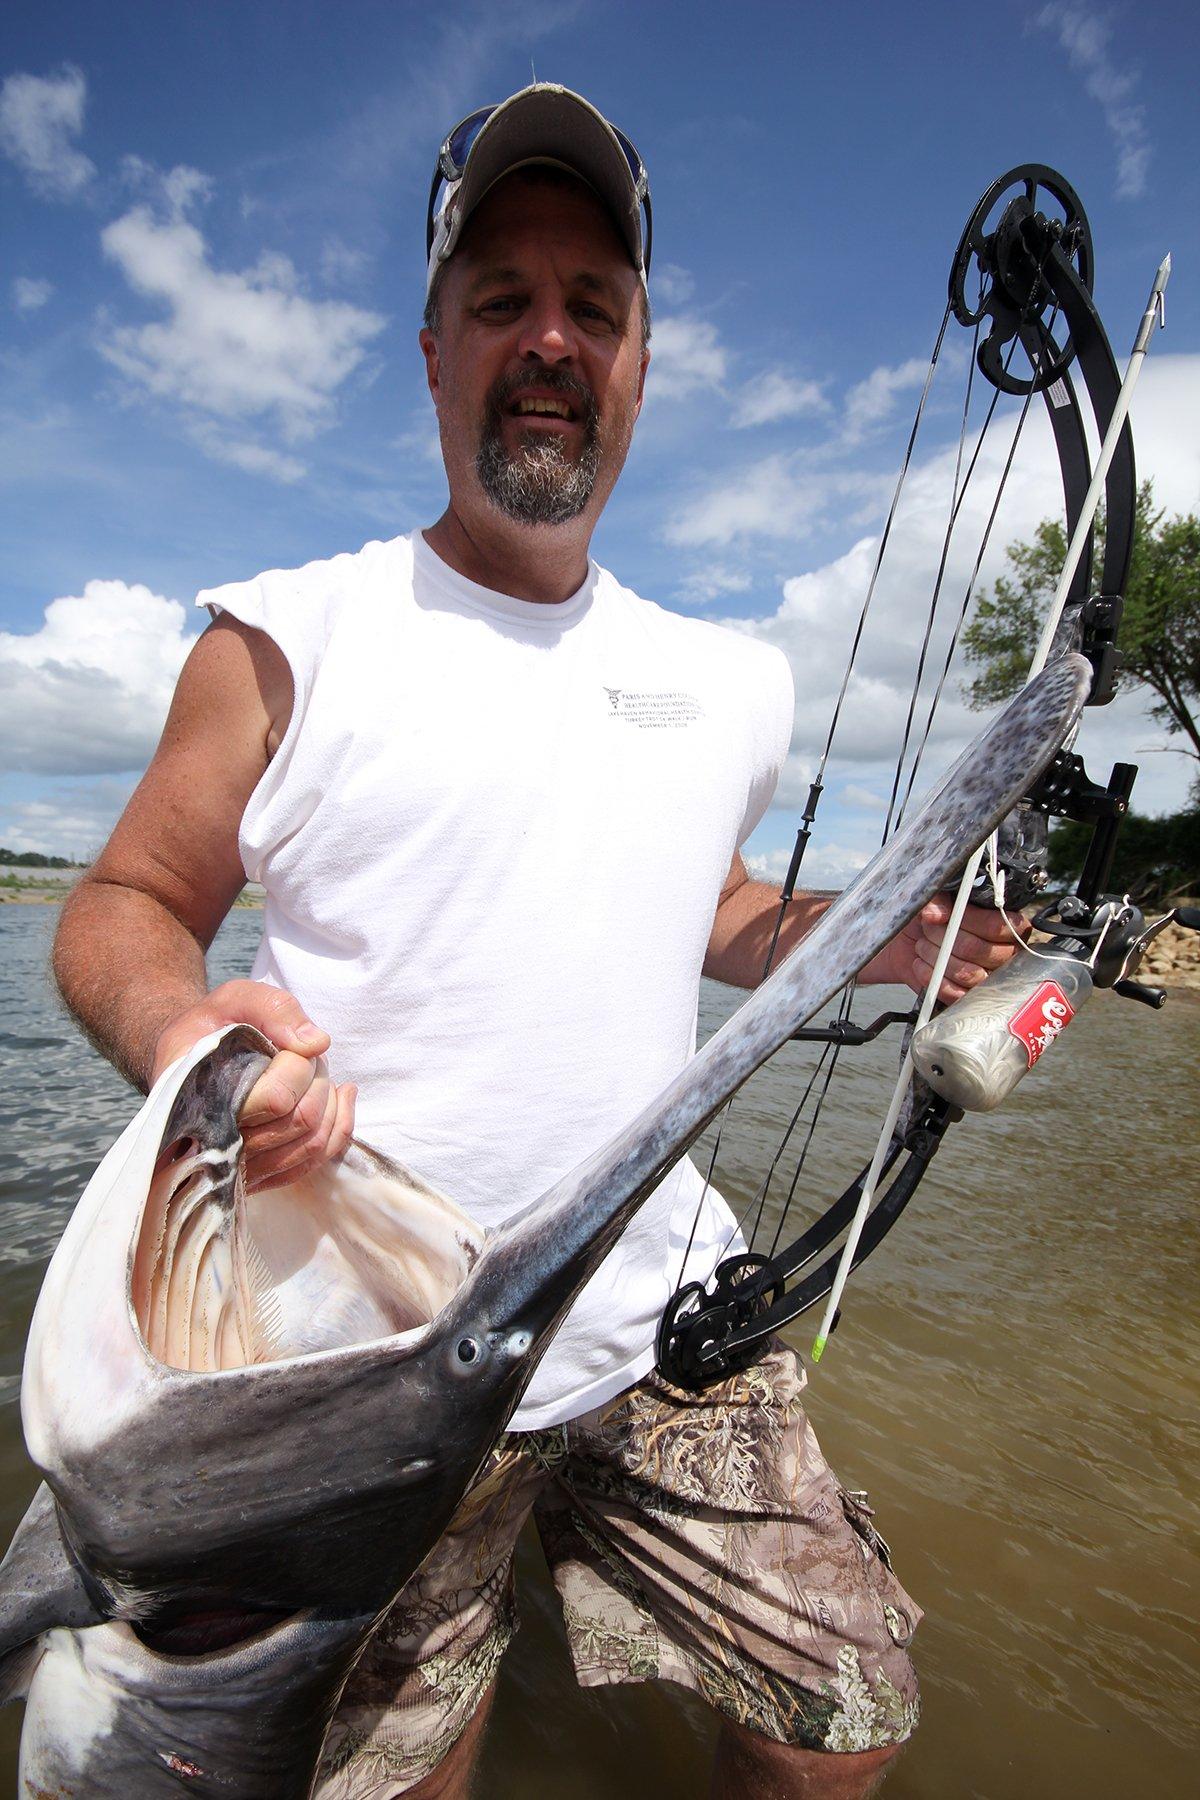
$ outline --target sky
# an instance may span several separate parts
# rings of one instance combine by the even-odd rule
[[[797,674],[797,729],[776,800],[748,848],[756,871],[781,874],[831,708],[942,310],[952,255],[971,208],[993,178],[1028,160],[1058,168],[1084,200],[1096,246],[1096,301],[1123,366],[1159,259],[1175,256],[1165,315],[1133,406],[1139,467],[1168,513],[1200,509],[1200,307],[1195,276],[1200,187],[1194,87],[1200,20],[1183,0],[1082,4],[760,4],[527,0],[441,9],[405,4],[111,0],[104,6],[23,0],[0,23],[0,844],[80,857],[96,852],[151,755],[187,645],[207,620],[192,605],[199,589],[386,539],[437,518],[446,494],[419,349],[426,191],[440,140],[459,117],[540,77],[580,89],[633,138],[648,169],[654,198],[653,343],[647,398],[631,456],[592,545],[598,559],[646,597],[779,643]],[[950,328],[833,760],[807,873],[818,884],[844,881],[875,846],[950,499],[969,353],[967,333]],[[1133,692],[1089,717],[1081,745],[1096,776],[1118,755],[1141,763],[1135,808],[1157,814],[1184,802],[1189,768]],[[980,572],[980,589],[1004,570],[1004,548],[1060,509],[1061,489],[1040,406],[1030,417]],[[988,437],[947,565],[947,605],[960,605],[1012,424]],[[980,728],[953,673],[927,751],[931,776]]]

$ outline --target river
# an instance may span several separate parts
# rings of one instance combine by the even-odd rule
[[[924,1723],[885,1788],[890,1800],[1122,1800],[1133,1792],[1165,1800],[1196,1793],[1200,1448],[1196,1408],[1200,1286],[1196,1082],[1200,997],[1180,992],[1161,1014],[1099,995],[1001,1113],[954,1129],[903,1220],[848,1292],[843,1322],[810,1386],[810,1411],[828,1456],[848,1486],[869,1489],[902,1579],[927,1610],[915,1647],[924,1687]],[[6,1542],[36,1484],[21,1444],[17,1397],[26,1323],[50,1252],[92,1169],[133,1108],[129,1090],[84,1044],[53,1001],[45,972],[55,906],[0,906],[0,1040],[4,1054],[0,1148],[0,1521]],[[478,1791],[489,1800],[540,1800],[569,1791],[573,1800],[691,1800],[704,1794],[714,1729],[703,1705],[667,1684],[583,1692],[574,1686],[537,1543],[522,1545],[522,1630],[505,1663]],[[722,1188],[733,1201],[750,1195],[810,1052],[791,1046],[737,1100],[722,1146]],[[886,1038],[855,1056],[833,1118],[842,1152],[813,1159],[814,1192],[828,1194],[865,1150],[897,1050]],[[224,926],[211,959],[214,980],[247,971],[262,915],[240,910]],[[14,1792],[18,1709],[0,1714],[0,1793]],[[727,1014],[737,996],[706,983],[701,1018],[706,1033]]]

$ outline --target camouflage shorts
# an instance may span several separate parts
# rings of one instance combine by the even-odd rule
[[[918,1722],[917,1684],[907,1649],[922,1613],[896,1579],[864,1496],[844,1491],[824,1460],[799,1398],[803,1380],[792,1353],[777,1347],[758,1366],[697,1397],[650,1376],[610,1405],[551,1430],[505,1437],[441,1541],[388,1613],[352,1675],[328,1740],[316,1800],[386,1800],[426,1777],[456,1741],[489,1687],[516,1625],[512,1576],[515,1541],[532,1509],[558,1592],[577,1676],[583,1686],[666,1677],[694,1689],[722,1714],[782,1742],[835,1752],[854,1752],[904,1741]]]

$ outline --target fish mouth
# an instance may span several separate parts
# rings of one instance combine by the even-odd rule
[[[132,1245],[127,1291],[133,1322],[152,1362],[182,1371],[213,1374],[401,1337],[425,1329],[459,1288],[483,1243],[480,1231],[452,1202],[397,1165],[356,1143],[332,1166],[311,1172],[286,1188],[246,1194],[236,1109],[261,1069],[261,1056],[250,1061],[235,1034],[228,1056],[206,1060],[185,1080],[163,1135]]]
[[[178,1658],[202,1657],[242,1647],[293,1621],[298,1615],[293,1611],[271,1611],[258,1609],[210,1607],[198,1609],[194,1604],[186,1609],[178,1608],[165,1611],[148,1620],[129,1621],[130,1628],[141,1643],[156,1655]]]

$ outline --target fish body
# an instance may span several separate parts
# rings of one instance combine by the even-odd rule
[[[738,1086],[884,946],[959,867],[1049,761],[1077,717],[1091,674],[1083,658],[1065,657],[1016,699],[763,985],[631,1125],[487,1240],[453,1203],[361,1145],[318,1175],[266,1197],[246,1197],[239,1180],[237,1110],[269,1056],[268,1044],[243,1025],[204,1039],[165,1073],[90,1182],[49,1267],[29,1337],[22,1401],[27,1446],[46,1480],[0,1572],[0,1679],[28,1695],[21,1768],[22,1796],[60,1793],[116,1800],[186,1791],[234,1800],[304,1800],[344,1680],[378,1619],[435,1544],[514,1410],[556,1328],[633,1213]]]

